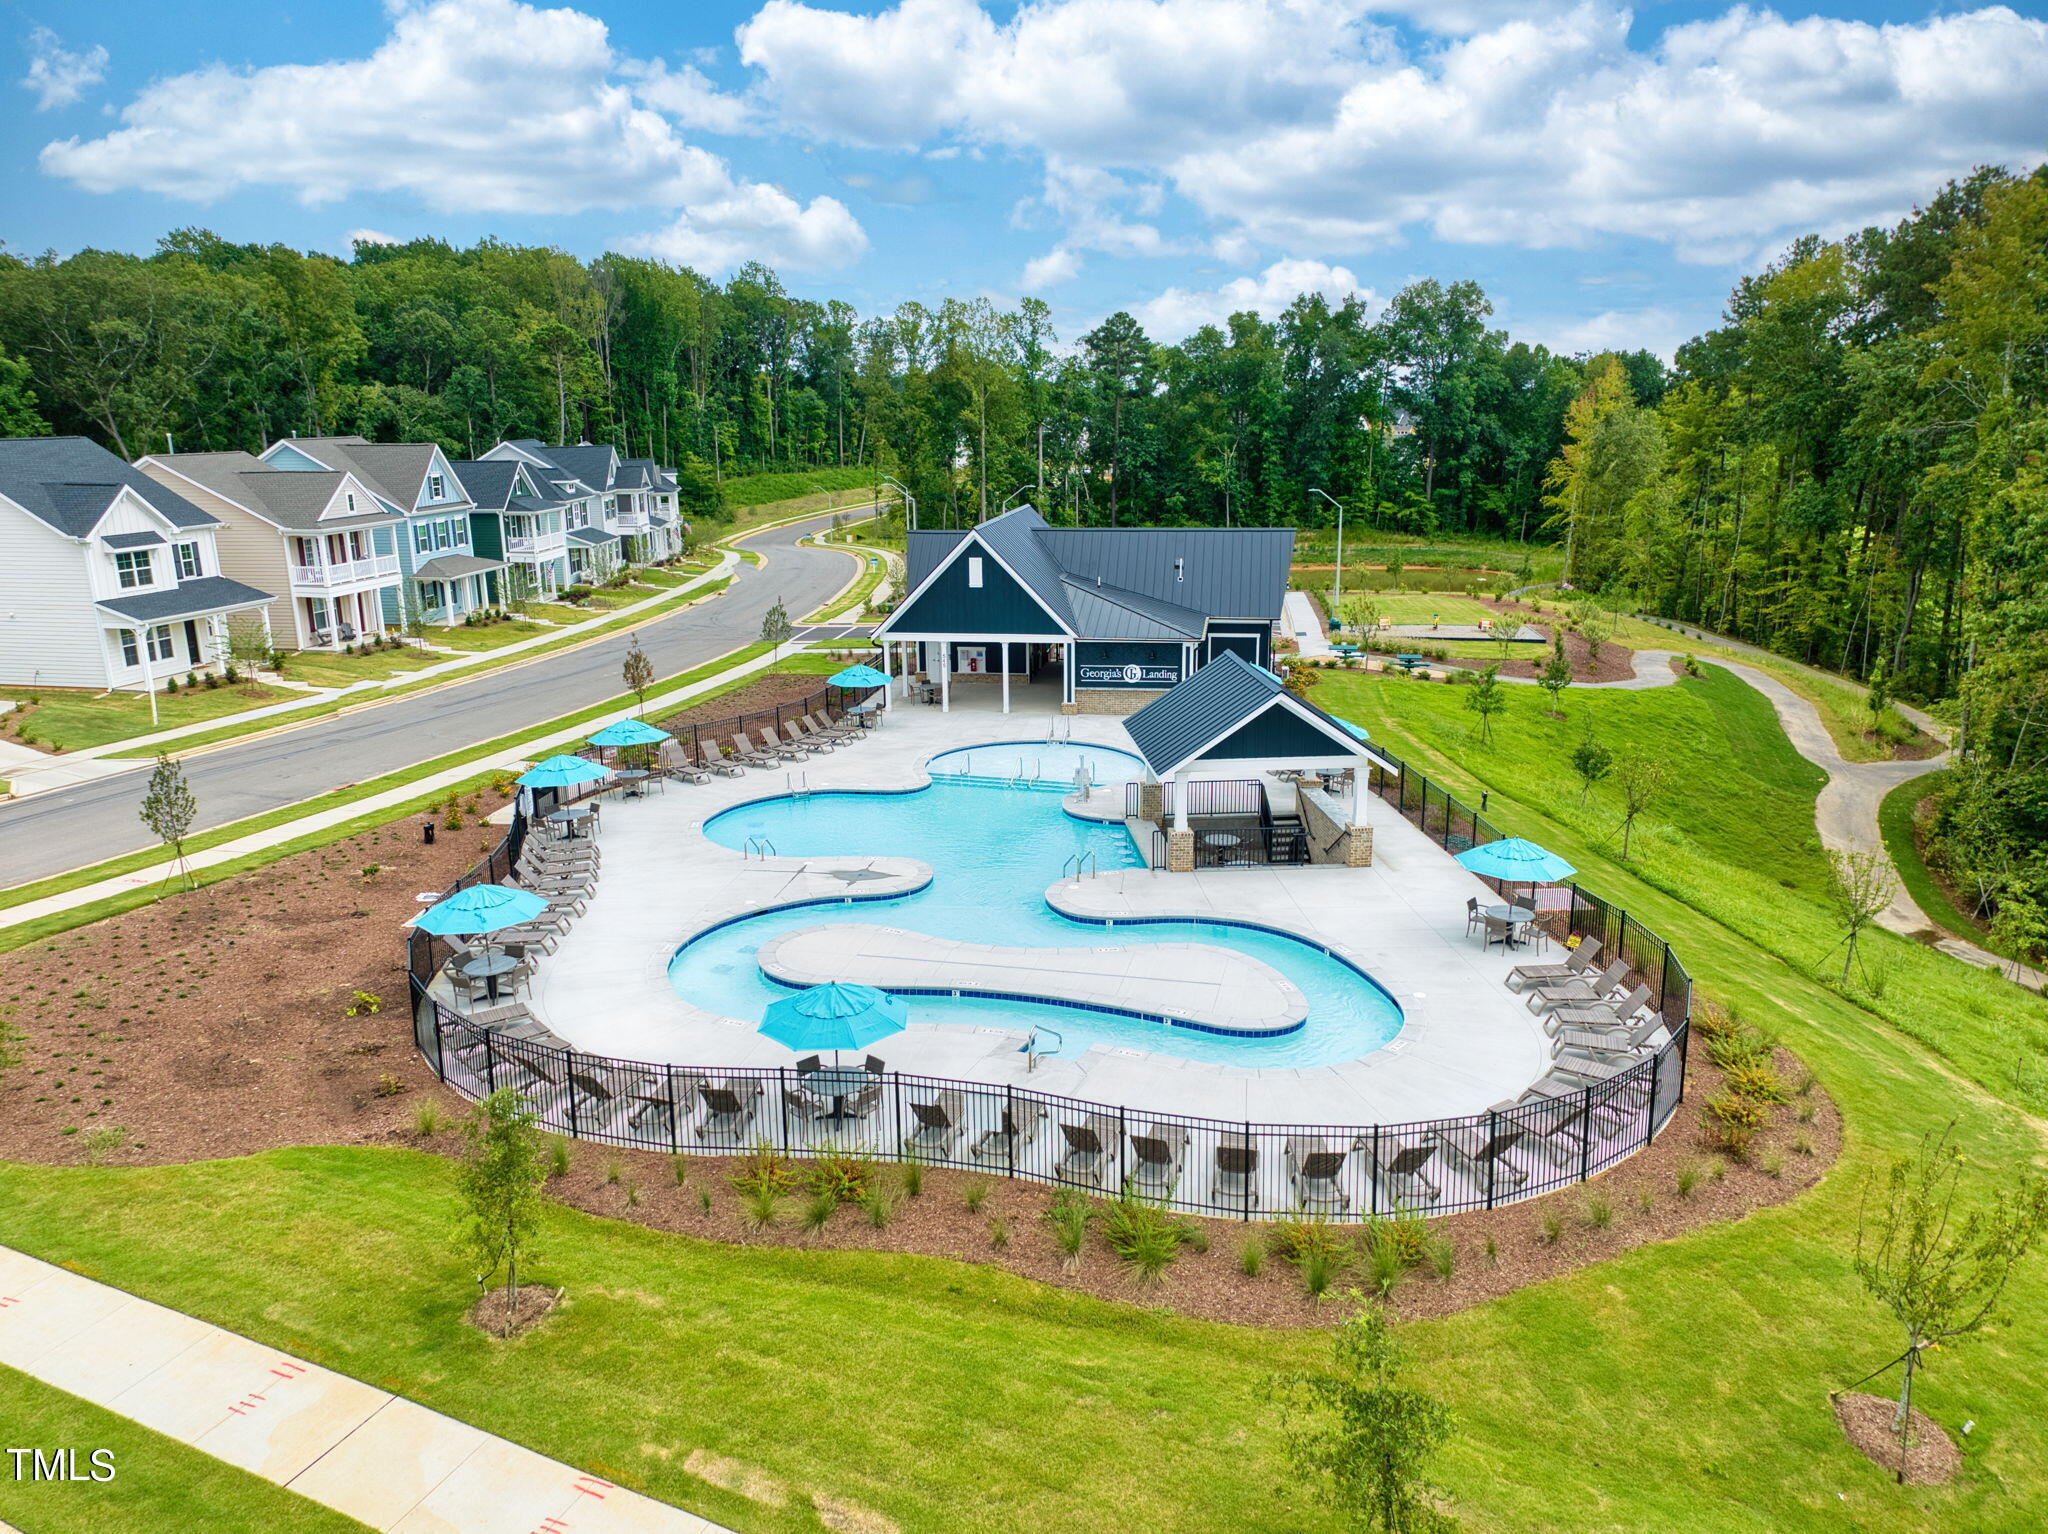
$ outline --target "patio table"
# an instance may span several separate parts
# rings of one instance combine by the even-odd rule
[[[1238,833],[1222,831],[1201,832],[1199,839],[1204,845],[1220,848],[1234,847],[1240,844],[1243,839]]]
[[[627,785],[624,791],[624,797],[642,797],[643,793],[642,782],[650,776],[647,771],[639,769],[619,769],[614,771],[614,777]]]
[[[1483,914],[1508,924],[1511,930],[1511,940],[1517,944],[1528,941],[1522,929],[1535,922],[1536,912],[1530,908],[1503,904],[1482,907]]]
[[[460,965],[460,972],[472,979],[483,979],[486,983],[488,1000],[495,1002],[499,998],[498,977],[517,969],[520,961],[500,951],[488,951],[482,955],[468,960]]]
[[[581,823],[588,820],[593,808],[587,803],[568,806],[549,813],[545,818],[548,823],[562,828],[565,839],[577,839],[583,834],[579,829]]]

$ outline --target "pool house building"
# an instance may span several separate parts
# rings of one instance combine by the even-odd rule
[[[1221,655],[1234,655],[1256,667],[1268,664],[1288,579],[1293,530],[1160,528],[1106,529],[1053,528],[1028,505],[963,531],[911,533],[908,542],[907,596],[874,632],[892,676],[900,673],[919,695],[949,711],[959,688],[991,689],[1006,714],[1025,692],[1032,706],[1072,714],[1129,714],[1141,709]]]

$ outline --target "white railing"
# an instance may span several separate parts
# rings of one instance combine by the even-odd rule
[[[612,516],[608,522],[609,530],[624,533],[639,533],[647,531],[651,524],[646,515],[638,513],[620,513]]]
[[[546,558],[565,553],[567,548],[566,534],[557,533],[536,537],[507,537],[506,548],[508,555]]]
[[[295,564],[291,567],[292,584],[308,586],[333,586],[394,575],[399,571],[399,558],[394,554],[340,562],[309,565]]]

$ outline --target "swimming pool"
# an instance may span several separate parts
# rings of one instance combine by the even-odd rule
[[[1142,761],[1130,753],[1104,746],[1069,742],[1006,742],[950,751],[934,757],[926,764],[927,771],[936,781],[970,780],[1073,790],[1077,772],[1085,768],[1094,784],[1117,783],[1140,774]]]
[[[1114,929],[1061,916],[1043,898],[1075,856],[1092,854],[1101,873],[1144,866],[1123,825],[1085,822],[1070,816],[1046,794],[993,782],[939,779],[923,789],[893,793],[819,792],[740,805],[707,821],[705,835],[735,850],[764,836],[781,856],[882,856],[918,858],[934,871],[929,885],[904,897],[791,907],[739,919],[701,934],[673,955],[668,977],[679,994],[705,1010],[754,1022],[786,989],[761,975],[757,951],[769,938],[828,923],[879,923],[947,938],[1024,947],[1123,946],[1199,942],[1233,950],[1269,964],[1299,987],[1309,1004],[1302,1027],[1274,1037],[1236,1038],[1090,1009],[1010,999],[918,995],[910,1003],[918,1023],[1051,1029],[1063,1039],[1059,1054],[1072,1057],[1097,1044],[1254,1068],[1283,1068],[1340,1063],[1377,1049],[1398,1034],[1402,1020],[1399,1006],[1369,978],[1315,946],[1262,928],[1203,921],[1119,922]],[[1045,747],[1020,742],[974,752],[1044,752],[1049,775],[1054,750],[1076,753],[1062,762],[1068,779],[1085,762],[1102,770],[1100,781],[1129,777],[1137,762],[1126,754],[1096,747]],[[927,764],[936,775],[946,760],[950,753]]]

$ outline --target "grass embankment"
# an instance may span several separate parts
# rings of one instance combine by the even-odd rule
[[[177,693],[157,692],[155,719],[147,693],[101,693],[80,689],[9,689],[6,695],[23,705],[0,718],[0,725],[10,735],[67,751],[87,749],[140,735],[199,723],[302,696],[289,690],[251,681],[209,689],[183,687]]]
[[[1832,939],[1811,817],[1819,775],[1789,748],[1767,703],[1724,672],[1648,692],[1567,694],[1567,720],[1549,720],[1535,692],[1517,689],[1489,747],[1476,744],[1460,691],[1354,674],[1332,675],[1315,696],[1466,796],[1492,789],[1491,817],[1569,857],[1585,881],[1675,943],[1702,986],[1798,1050],[1847,1115],[1843,1162],[1808,1196],[1408,1329],[1423,1380],[1460,1412],[1461,1430],[1439,1473],[1474,1534],[1571,1529],[1673,1533],[2035,1534],[2048,1478],[2048,1427],[2037,1407],[2048,1356],[2048,1263],[2034,1259],[2008,1291],[2016,1326],[1941,1355],[1922,1379],[1920,1403],[1952,1430],[1974,1420],[1954,1486],[1902,1491],[1844,1444],[1824,1398],[1899,1345],[1851,1270],[1860,1188],[1881,1160],[1951,1118],[1971,1163],[2001,1169],[2041,1159],[2040,1127],[2016,1106],[2010,1047],[2044,1037],[2048,1008],[2009,985],[1884,935],[1885,995],[1847,994],[1815,974]],[[1191,1322],[1056,1292],[986,1269],[921,1258],[708,1245],[554,1208],[548,1213],[532,1278],[568,1286],[569,1307],[510,1348],[461,1328],[469,1275],[447,1246],[455,1211],[447,1166],[403,1150],[310,1149],[170,1168],[0,1168],[0,1238],[317,1359],[749,1532],[817,1529],[804,1495],[824,1492],[919,1531],[1325,1531],[1281,1462],[1263,1375],[1325,1356],[1322,1338]],[[1632,863],[1614,861],[1611,790],[1582,810],[1564,756],[1586,728],[1656,749],[1674,768],[1674,787],[1639,829]],[[787,1492],[781,1507],[727,1493],[690,1472],[691,1451],[706,1474],[734,1483],[751,1471]],[[1584,1195],[1565,1195],[1566,1242]],[[644,1197],[689,1199],[694,1189],[647,1188]],[[1692,1133],[1692,1105],[1668,1133]]]
[[[187,1529],[222,1534],[362,1534],[367,1526],[136,1423],[0,1364],[0,1423],[5,1423],[5,1447],[77,1450],[81,1473],[89,1473],[91,1451],[103,1448],[112,1454],[115,1474],[110,1481],[37,1481],[14,1478],[11,1458],[0,1470],[0,1519],[36,1534],[112,1534],[116,1531]]]
[[[2010,960],[2015,957],[2008,946],[1995,943],[1987,925],[1978,921],[1928,867],[1921,846],[1917,814],[1920,803],[1943,792],[1953,769],[1947,769],[1899,784],[1886,795],[1880,806],[1880,827],[1887,852],[1900,875],[1903,886],[1915,905],[1937,928]]]
[[[285,656],[283,676],[319,687],[343,688],[367,681],[381,682],[406,673],[422,670],[451,659],[444,655],[406,645],[380,647],[355,653],[309,650],[290,652]]]
[[[876,482],[876,472],[870,467],[851,466],[778,471],[726,477],[720,488],[722,502],[731,511],[747,511],[804,500],[817,495],[854,490],[871,491]]]
[[[534,738],[634,706],[638,699],[628,692],[568,715],[362,783],[199,833],[186,843],[186,853],[197,853],[274,826],[282,825],[379,794],[479,757],[500,753]],[[193,871],[202,885],[410,814],[490,780],[496,772],[482,771],[453,787],[440,789],[224,863]],[[63,874],[0,891],[0,911],[162,863],[164,853],[155,846]],[[0,931],[0,952],[146,903],[159,895],[155,885]],[[664,692],[693,684],[766,653],[770,646],[756,642],[680,675],[658,681],[652,691]],[[714,698],[749,682],[751,673],[698,696]]]

